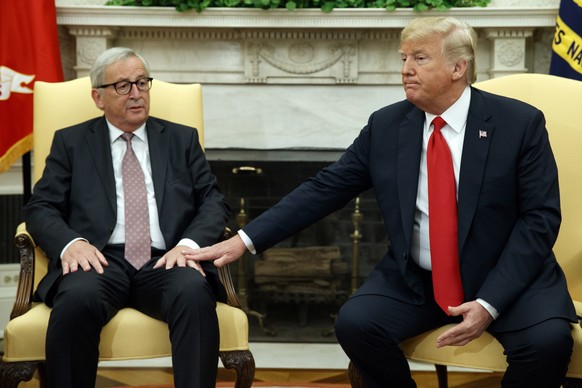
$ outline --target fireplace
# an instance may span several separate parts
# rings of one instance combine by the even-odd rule
[[[244,309],[249,314],[250,336],[251,341],[302,342],[335,342],[333,331],[334,316],[338,309],[371,270],[376,261],[385,250],[387,242],[384,229],[373,192],[369,190],[352,201],[345,207],[279,244],[261,255],[247,255],[231,268]],[[341,150],[216,150],[208,149],[207,153],[210,163],[233,214],[229,226],[236,230],[266,210],[306,179],[339,158]],[[311,266],[309,272],[299,267],[299,262]],[[276,271],[280,265],[281,273]]]

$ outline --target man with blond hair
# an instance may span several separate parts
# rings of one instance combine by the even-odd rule
[[[358,137],[337,162],[322,170],[245,227],[231,240],[186,254],[188,260],[216,259],[215,264],[219,266],[237,259],[246,250],[261,252],[343,206],[360,193],[372,187],[376,195],[390,245],[365,282],[341,308],[336,320],[336,332],[339,343],[361,373],[367,388],[415,387],[407,361],[398,345],[406,339],[449,323],[457,324],[437,338],[436,347],[465,345],[488,330],[503,345],[509,366],[502,380],[503,387],[558,388],[564,380],[573,347],[569,324],[577,320],[564,275],[552,252],[561,221],[557,170],[541,111],[525,103],[484,92],[470,86],[476,79],[475,57],[476,33],[467,24],[450,17],[431,17],[415,19],[402,31],[400,49],[402,82],[407,99],[383,108],[372,114]]]

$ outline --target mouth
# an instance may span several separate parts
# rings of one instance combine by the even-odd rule
[[[419,85],[418,83],[409,81],[403,81],[403,86],[405,90],[410,89],[416,89]]]
[[[128,110],[133,111],[138,111],[143,109],[145,108],[141,105],[136,105],[134,106],[130,106],[128,109]]]

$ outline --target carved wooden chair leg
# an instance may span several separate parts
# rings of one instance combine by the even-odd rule
[[[448,388],[448,379],[447,366],[445,365],[435,365],[436,372],[438,381],[438,387],[441,388]]]
[[[352,362],[350,361],[348,368],[348,374],[350,382],[352,388],[365,388],[365,386],[364,382],[360,373]]]
[[[237,376],[235,386],[235,388],[250,388],[254,379],[255,367],[255,362],[251,352],[249,351],[231,351],[227,352],[220,352],[221,361],[225,368],[235,370]]]
[[[29,381],[31,380],[41,361],[6,362],[0,361],[0,387],[5,388],[17,388],[20,382]]]

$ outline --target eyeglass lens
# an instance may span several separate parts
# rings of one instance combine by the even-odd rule
[[[117,93],[124,95],[130,93],[131,89],[134,84],[136,85],[139,91],[144,92],[148,91],[151,87],[151,79],[147,78],[142,78],[133,82],[129,81],[123,81],[116,83],[113,85]]]

